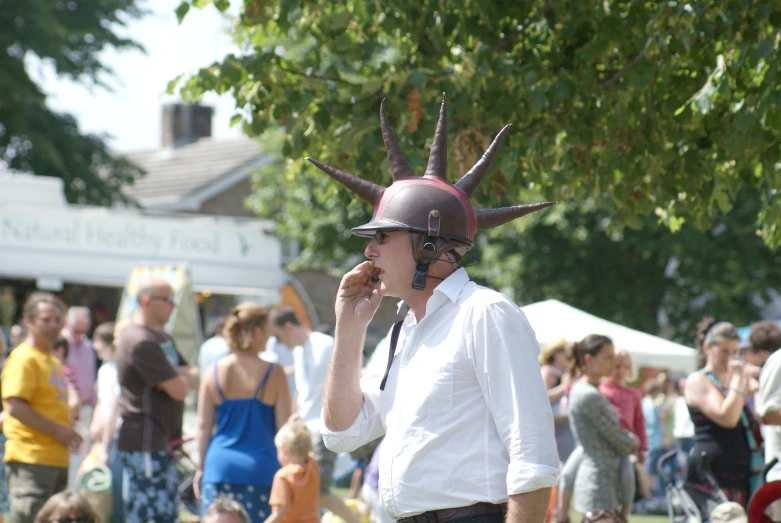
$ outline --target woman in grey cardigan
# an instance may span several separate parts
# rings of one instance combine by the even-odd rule
[[[610,375],[613,369],[614,348],[611,339],[600,335],[589,335],[574,346],[571,374],[580,376],[572,387],[569,397],[569,411],[570,425],[583,449],[584,455],[576,476],[574,494],[576,511],[586,514],[584,521],[622,521],[616,512],[620,504],[618,496],[620,465],[621,458],[630,454],[639,448],[639,439],[630,432],[620,428],[616,412],[602,395],[598,388],[601,379]]]

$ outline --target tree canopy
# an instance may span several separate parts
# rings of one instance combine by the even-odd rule
[[[546,198],[562,204],[483,236],[479,246],[485,278],[533,297],[529,281],[546,273],[541,240],[551,234],[547,252],[577,242],[583,249],[618,248],[627,260],[653,265],[656,297],[641,305],[625,300],[636,325],[640,306],[654,320],[661,304],[675,296],[655,285],[674,282],[668,267],[672,256],[680,263],[676,283],[684,282],[694,236],[716,249],[716,231],[740,217],[740,234],[760,255],[756,263],[779,262],[760,242],[776,249],[781,243],[781,79],[778,75],[781,5],[772,1],[726,0],[704,3],[671,1],[599,2],[584,0],[501,2],[409,0],[367,1],[281,0],[243,3],[234,31],[238,51],[190,76],[173,79],[169,88],[193,100],[207,92],[230,93],[237,103],[234,121],[252,136],[280,126],[284,131],[285,172],[260,175],[250,204],[263,215],[276,219],[281,234],[303,241],[303,265],[351,261],[361,250],[359,241],[345,239],[349,228],[367,220],[370,209],[302,160],[307,155],[385,186],[391,181],[377,117],[382,98],[408,160],[416,172],[423,173],[443,91],[448,95],[450,181],[466,173],[504,123],[514,126],[475,200],[476,207],[514,204]],[[228,9],[230,0],[184,0],[177,11],[181,20],[192,6]],[[563,284],[557,288],[541,286],[549,295],[575,293],[572,274],[557,273]]]
[[[0,53],[0,163],[5,163],[9,168],[63,179],[67,201],[78,203],[109,204],[114,201],[124,200],[119,188],[141,174],[140,170],[124,160],[113,157],[105,142],[106,137],[82,133],[74,117],[66,113],[58,113],[47,107],[46,93],[31,77],[27,69],[31,55],[52,66],[58,75],[101,86],[106,75],[111,74],[111,68],[101,60],[99,53],[106,48],[139,48],[133,41],[116,35],[116,28],[143,14],[134,0],[99,0],[71,1],[17,0],[3,3],[0,9],[0,47],[6,52]]]

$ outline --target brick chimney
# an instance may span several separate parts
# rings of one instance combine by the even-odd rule
[[[213,112],[213,108],[195,104],[174,103],[164,105],[162,119],[162,147],[174,147],[188,144],[204,137],[210,137]]]

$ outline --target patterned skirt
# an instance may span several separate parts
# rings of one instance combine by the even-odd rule
[[[143,523],[151,521],[158,523],[175,523],[179,518],[178,493],[179,475],[174,462],[167,451],[153,452],[134,452],[118,451],[118,457],[121,461],[123,472],[123,489],[124,515],[126,523]]]
[[[271,486],[248,485],[221,483],[202,483],[201,490],[201,515],[205,520],[205,515],[208,508],[214,501],[217,496],[221,494],[227,495],[243,505],[249,516],[251,523],[263,523],[271,513],[269,503],[269,499],[271,490]]]

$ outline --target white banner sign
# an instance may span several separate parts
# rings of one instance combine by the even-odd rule
[[[264,221],[205,216],[150,216],[141,211],[86,207],[49,207],[12,204],[0,204],[0,276],[36,279],[54,277],[64,280],[123,286],[130,270],[136,265],[185,263],[191,268],[194,287],[232,294],[271,291],[276,293],[286,280],[282,266],[282,250],[280,241],[271,231],[271,223]]]

